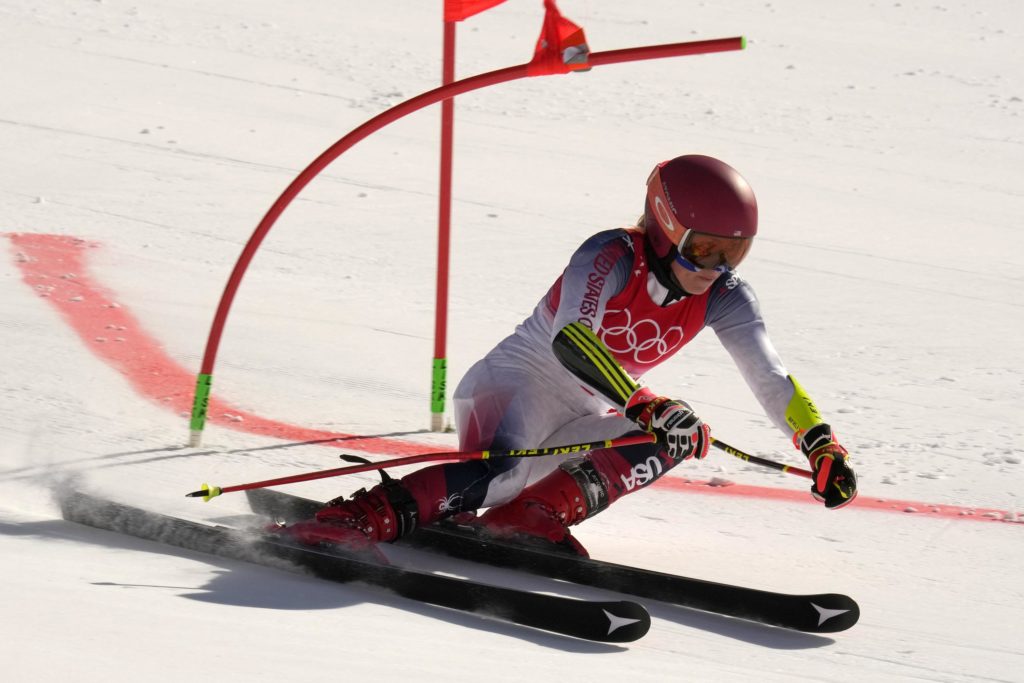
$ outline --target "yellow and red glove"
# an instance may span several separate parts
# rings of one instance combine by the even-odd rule
[[[843,507],[853,501],[857,494],[857,486],[856,477],[848,462],[848,452],[838,442],[829,424],[822,423],[808,429],[796,432],[793,438],[794,444],[807,456],[814,474],[814,478],[811,490],[813,496],[824,503],[826,507],[831,509]]]

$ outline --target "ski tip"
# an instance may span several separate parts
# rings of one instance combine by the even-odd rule
[[[199,497],[203,498],[204,502],[209,502],[209,500],[222,494],[222,488],[217,486],[211,487],[204,482],[200,490],[186,494],[186,497]]]
[[[813,621],[817,624],[810,624],[806,630],[818,633],[832,633],[847,630],[858,622],[860,615],[859,605],[851,598],[845,595],[833,594],[829,594],[810,599],[810,606],[814,609]]]
[[[651,617],[647,610],[639,603],[628,601],[601,604],[601,610],[607,621],[607,633],[601,634],[593,639],[605,642],[633,642],[647,634],[651,626]]]

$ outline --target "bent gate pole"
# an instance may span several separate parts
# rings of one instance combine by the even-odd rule
[[[282,213],[303,189],[332,162],[357,143],[383,127],[411,113],[442,100],[455,97],[464,93],[528,76],[528,64],[520,64],[460,80],[429,91],[398,104],[354,129],[323,152],[298,175],[270,207],[247,242],[229,277],[214,317],[197,380],[191,416],[189,446],[200,446],[206,419],[214,365],[229,311],[242,279],[259,246]],[[592,53],[589,58],[590,68],[618,63],[738,50],[745,49],[746,41],[743,37],[725,38],[650,46]]]

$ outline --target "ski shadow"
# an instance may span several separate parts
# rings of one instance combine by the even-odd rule
[[[117,581],[102,575],[102,565],[90,565],[89,571],[83,572],[81,580],[89,585],[117,590],[142,591],[176,591],[181,598],[199,603],[284,612],[323,611],[339,610],[339,625],[344,625],[344,609],[371,604],[444,622],[453,626],[505,636],[567,653],[609,654],[628,651],[627,646],[582,640],[490,618],[486,616],[430,605],[389,593],[382,587],[356,584],[338,584],[317,578],[281,559],[267,559],[273,566],[265,566],[193,551],[60,520],[20,523],[0,522],[0,535],[32,537],[44,542],[72,542],[101,546],[105,552],[143,553],[200,562],[213,568],[212,576],[206,576],[194,585],[171,585],[146,581],[144,574],[125,581],[126,574],[133,574],[130,558],[117,564]],[[353,619],[353,628],[361,623],[357,614]]]

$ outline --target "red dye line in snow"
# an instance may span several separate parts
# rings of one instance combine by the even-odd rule
[[[989,522],[1004,522],[1024,524],[1024,514],[1019,515],[1004,510],[933,504],[903,500],[874,498],[861,493],[849,507],[894,513],[920,514],[925,516]],[[653,486],[678,492],[719,494],[777,500],[787,502],[820,505],[805,489],[786,489],[729,483],[725,484],[674,477],[662,477]]]
[[[85,261],[85,253],[99,244],[67,236],[17,233],[6,235],[16,248],[16,261],[25,282],[57,309],[90,350],[109,365],[119,371],[138,393],[177,413],[190,414],[195,377],[169,357],[157,341],[148,335],[134,317],[116,302],[116,297],[91,279]],[[435,446],[391,438],[368,437],[306,428],[267,419],[235,407],[215,397],[210,398],[209,421],[235,430],[292,441],[311,442],[336,447],[342,444],[358,451],[389,455],[407,455],[433,451]],[[988,521],[1013,521],[1017,516],[1002,510],[973,509],[906,501],[869,499],[863,495],[850,506],[894,512],[918,512],[931,516]],[[690,492],[726,494],[794,502],[814,502],[806,491],[744,485],[717,486],[709,483],[666,476],[654,485],[660,488]]]
[[[191,413],[195,376],[174,361],[127,310],[118,304],[114,295],[92,280],[86,264],[86,252],[98,244],[67,236],[36,234],[9,234],[9,238],[17,250],[16,260],[26,283],[55,307],[92,352],[121,373],[138,393],[177,413]],[[288,440],[321,442],[332,447],[344,445],[353,449],[378,454],[409,455],[437,449],[433,446],[394,439],[377,438],[305,428],[267,419],[233,406],[212,396],[209,406],[209,421],[235,430]]]

